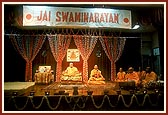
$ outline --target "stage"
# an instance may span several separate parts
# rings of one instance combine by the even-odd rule
[[[19,96],[20,95],[23,95],[28,92],[32,90],[33,90],[33,86],[35,85],[35,82],[4,82],[4,94],[5,96],[9,96],[12,95],[13,92],[17,92]]]
[[[122,87],[119,86],[119,83],[115,82],[107,82],[106,84],[102,85],[92,85],[81,83],[61,83],[55,82],[49,85],[43,84],[38,84],[30,85],[31,84],[30,82],[29,87],[27,87],[27,91],[23,93],[19,93],[16,95],[12,95],[14,90],[10,90],[11,92],[9,96],[9,94],[4,96],[4,110],[7,111],[137,111],[135,110],[142,111],[163,111],[164,109],[164,93],[161,89],[157,92],[153,89],[149,89],[144,92],[144,89],[129,89]],[[35,92],[33,93],[30,96],[30,92]],[[7,87],[5,87],[5,92],[7,89]],[[20,86],[16,86],[20,88],[22,87]],[[129,88],[131,88],[130,85]],[[31,86],[31,91],[30,89]]]

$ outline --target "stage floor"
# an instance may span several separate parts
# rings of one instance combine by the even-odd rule
[[[77,87],[78,91],[78,95],[79,95],[83,96],[82,95],[86,96],[88,95],[88,91],[93,91],[92,95],[104,95],[104,92],[108,92],[109,95],[117,95],[117,92],[116,91],[120,89],[119,84],[115,82],[106,82],[106,84],[102,85],[90,85],[82,83],[76,83],[78,84],[70,83],[59,83],[55,82],[53,83],[48,85],[46,84],[36,84],[34,85],[32,90],[35,92],[35,96],[44,96],[45,94],[45,92],[49,92],[51,96],[52,95],[59,95],[60,90],[61,91],[64,91],[65,94],[71,96],[75,94],[73,94],[74,90],[74,87]],[[121,89],[121,94],[127,95],[128,94],[129,96],[130,92],[130,89]],[[143,89],[141,89],[136,93],[143,93]],[[29,94],[28,90],[24,95],[24,96],[28,96]],[[152,93],[155,91],[153,90],[149,90],[148,93]]]
[[[77,87],[78,89],[78,95],[87,95],[87,91],[90,90],[88,91],[93,91],[93,94],[91,95],[104,95],[104,90],[109,90],[109,93],[113,93],[114,95],[116,87],[116,83],[107,83],[103,85],[91,85],[80,83],[82,84],[78,83],[77,84],[71,83],[54,83],[52,84],[47,86],[41,89],[43,93],[42,94],[43,96],[46,91],[50,91],[50,94],[53,95],[55,94],[53,93],[59,93],[59,91],[66,91],[64,92],[69,94],[69,96],[73,95],[74,87]]]
[[[5,82],[4,87],[4,95],[7,96],[12,95],[12,92],[17,91],[18,91],[19,95],[28,96],[30,95],[30,91],[34,91],[35,92],[35,96],[44,96],[46,91],[50,93],[50,95],[59,95],[60,93],[60,91],[64,91],[65,94],[71,96],[75,94],[73,94],[74,90],[74,87],[77,87],[78,95],[82,95],[86,96],[88,95],[88,91],[93,91],[92,95],[104,95],[105,92],[108,92],[109,95],[117,95],[117,93],[116,91],[120,89],[119,84],[116,82],[106,82],[106,84],[100,85],[92,85],[81,83],[61,83],[55,82],[51,84],[36,84],[33,82]],[[130,89],[121,89],[121,94],[126,94],[124,95],[130,94]],[[149,90],[148,93],[152,93],[155,91],[153,90]],[[139,89],[141,90],[137,93],[143,93],[143,89]]]
[[[16,91],[15,92],[17,91],[18,93],[18,95],[23,95],[27,92],[31,90],[33,90],[33,86],[35,85],[35,82],[4,82],[4,93],[5,97],[7,95],[12,95],[12,92]]]
[[[26,90],[22,90],[22,95],[18,96],[13,96],[5,95],[4,98],[4,107],[6,111],[16,111],[20,110],[33,111],[49,111],[53,110],[60,111],[76,111],[80,110],[87,111],[95,111],[99,110],[108,111],[128,111],[132,110],[145,111],[163,111],[164,107],[164,93],[159,91],[159,93],[155,93],[155,90],[148,90],[146,94],[145,92],[144,94],[143,89],[139,89],[135,94],[130,94],[130,89],[121,89],[121,94],[116,94],[119,89],[119,83],[115,82],[106,82],[106,84],[102,85],[91,85],[80,83],[75,84],[73,83],[59,83],[55,82],[49,85],[45,84],[36,84],[29,87],[28,86]],[[6,86],[5,91],[10,91],[11,95],[13,90],[9,90],[12,88],[7,88],[7,87]],[[93,91],[92,96],[88,95],[88,91]],[[74,89],[77,88],[78,93],[74,95]],[[34,96],[30,96],[31,91],[35,92]],[[45,92],[49,92],[49,96],[45,96]],[[18,90],[19,92],[19,86],[21,89],[21,85],[17,84]],[[17,85],[13,81],[14,86]],[[64,91],[64,93],[61,92]]]

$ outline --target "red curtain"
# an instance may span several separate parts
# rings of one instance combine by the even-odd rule
[[[89,36],[77,35],[72,36],[74,37],[74,39],[75,43],[81,54],[81,56],[83,60],[83,81],[86,82],[88,81],[88,60],[97,42],[98,37],[94,36]]]
[[[69,46],[71,40],[71,36],[69,35],[63,35],[59,34],[51,35],[52,34],[48,35],[47,34],[49,42],[52,54],[53,54],[54,58],[55,59],[57,63],[56,72],[56,81],[59,82],[60,80],[60,78],[62,70],[62,62],[66,54],[66,52]]]
[[[124,38],[119,38],[111,36],[113,37],[111,38],[109,38],[105,36],[101,36],[99,39],[102,45],[103,49],[105,52],[107,56],[111,62],[111,78],[112,82],[115,78],[114,78],[116,75],[116,64],[115,64],[116,62],[120,57],[124,48],[125,43],[126,39]]]
[[[44,35],[18,35],[12,34],[11,36],[10,34],[11,41],[14,47],[25,60],[26,62],[25,78],[25,81],[32,81],[32,62],[37,54],[41,48],[45,40],[46,36]]]

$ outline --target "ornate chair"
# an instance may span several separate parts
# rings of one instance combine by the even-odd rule
[[[36,72],[34,76],[35,80],[35,83],[48,83],[46,84],[53,82],[54,80],[53,70],[51,70],[51,66],[39,66],[38,70],[36,70]]]

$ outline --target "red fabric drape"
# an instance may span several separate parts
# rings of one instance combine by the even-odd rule
[[[11,41],[14,47],[25,60],[26,62],[25,78],[25,81],[32,81],[32,62],[37,54],[41,48],[44,42],[46,37],[44,36],[46,35],[29,35],[31,36],[27,35],[16,35],[12,34],[11,36],[10,34]]]
[[[66,54],[66,52],[70,44],[71,38],[71,36],[69,35],[62,35],[58,34],[57,36],[57,34],[53,35],[49,34],[51,35],[47,35],[48,37],[49,42],[52,54],[53,54],[54,58],[55,59],[57,63],[56,72],[56,81],[59,82],[60,80],[60,78],[62,70],[62,62]]]
[[[115,64],[116,62],[120,57],[124,48],[125,43],[126,39],[124,38],[116,38],[118,37],[107,38],[105,35],[104,37],[100,37],[99,39],[102,45],[103,49],[105,52],[107,56],[111,62],[111,80],[112,80],[116,79],[114,78],[116,75],[116,64]]]
[[[98,37],[92,36],[86,36],[78,35],[74,35],[74,39],[75,43],[81,54],[83,61],[83,81],[86,82],[88,81],[88,62],[87,62],[97,42]]]

